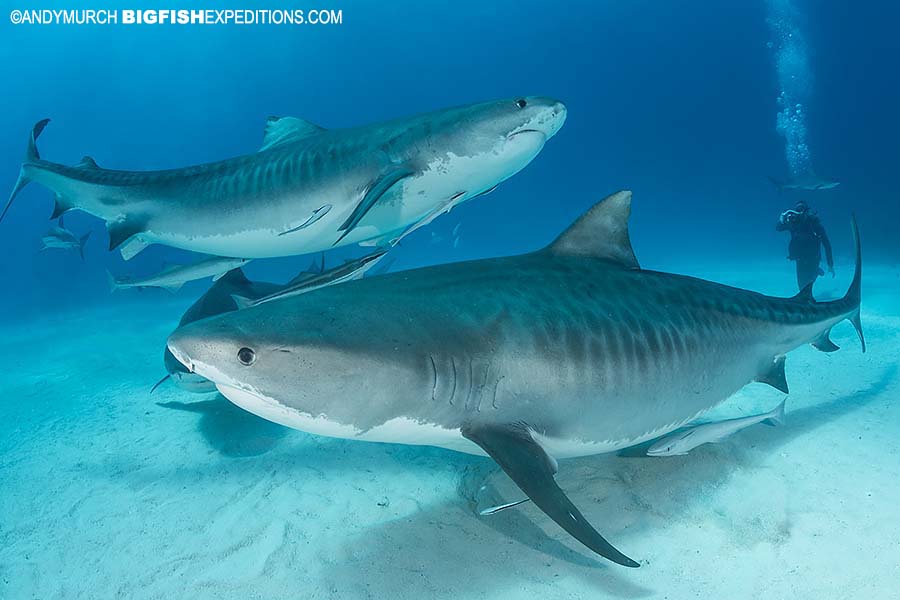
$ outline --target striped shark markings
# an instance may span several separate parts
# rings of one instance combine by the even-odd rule
[[[73,167],[43,160],[35,143],[50,120],[41,120],[32,129],[19,177],[0,216],[2,222],[18,194],[30,181],[43,185],[55,194],[54,217],[77,208],[106,222],[110,250],[119,249],[127,261],[151,244],[161,244],[211,255],[259,258],[296,255],[380,239],[391,239],[422,221],[446,212],[447,200],[464,188],[465,195],[455,198],[451,205],[483,195],[527,166],[562,127],[567,113],[563,103],[542,96],[482,102],[350,129],[327,129],[295,117],[269,117],[259,152],[211,163],[158,171],[129,171],[105,169],[87,157]]]
[[[862,269],[856,223],[852,224],[857,255],[854,277],[844,298],[818,303],[806,292],[793,298],[772,297],[695,278],[641,269],[631,246],[627,227],[632,195],[624,190],[604,199],[579,218],[548,247],[528,254],[433,266],[344,283],[187,325],[168,338],[169,350],[185,367],[213,381],[225,396],[248,411],[300,430],[358,440],[432,445],[492,458],[542,511],[593,552],[624,566],[635,567],[639,564],[609,544],[555,482],[558,459],[609,452],[649,441],[686,425],[751,382],[759,380],[785,392],[784,355],[806,343],[822,347],[832,326],[849,319],[862,339],[859,315]]]

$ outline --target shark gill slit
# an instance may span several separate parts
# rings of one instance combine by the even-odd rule
[[[455,360],[453,356],[450,357],[452,372],[452,384],[451,393],[449,397],[449,403],[452,407],[457,385],[457,372],[456,367]]]
[[[437,377],[438,379],[436,365],[433,356],[429,354],[429,359],[432,369],[433,378],[432,379],[432,401],[436,401]]]

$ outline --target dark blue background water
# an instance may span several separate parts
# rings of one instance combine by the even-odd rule
[[[530,250],[543,245],[589,205],[618,188],[636,192],[632,233],[638,255],[646,265],[674,265],[686,272],[705,261],[741,269],[768,264],[792,274],[784,258],[786,239],[772,230],[777,214],[799,196],[778,196],[766,176],[786,173],[782,140],[774,130],[777,89],[764,2],[566,2],[480,1],[474,2],[312,2],[298,8],[342,8],[343,25],[310,27],[172,26],[11,26],[7,12],[32,4],[5,2],[0,18],[0,79],[3,91],[0,130],[0,189],[12,189],[32,123],[47,116],[53,120],[38,144],[44,158],[71,164],[87,153],[109,168],[146,169],[177,167],[252,152],[259,146],[266,115],[296,115],[328,127],[345,127],[484,99],[531,94],[555,96],[568,104],[569,121],[534,163],[491,195],[464,205],[419,233],[396,252],[398,267]],[[900,124],[898,6],[888,2],[806,2],[800,2],[815,81],[809,108],[810,147],[818,170],[843,182],[837,190],[807,194],[831,230],[839,260],[849,258],[849,213],[859,213],[868,260],[895,261],[900,254],[898,180]],[[150,273],[166,259],[188,255],[154,247],[128,264],[106,250],[105,232],[99,220],[76,212],[66,217],[70,228],[95,230],[83,265],[74,253],[38,252],[51,208],[51,193],[33,184],[22,193],[0,229],[0,274],[6,318],[29,312],[109,301],[104,271]],[[298,258],[251,265],[252,275],[282,274],[309,261]],[[433,234],[444,236],[460,222],[461,244],[432,243]],[[295,4],[270,0],[259,7],[293,9]],[[198,295],[201,283],[181,293]],[[129,7],[162,5],[130,2]]]

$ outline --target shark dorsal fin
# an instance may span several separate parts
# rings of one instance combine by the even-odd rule
[[[260,151],[267,150],[277,146],[297,141],[324,131],[324,128],[299,118],[293,117],[284,117],[270,116],[267,120],[264,134],[263,143]]]
[[[238,286],[250,285],[250,281],[247,278],[241,267],[238,267],[227,272],[218,279],[218,281]]]
[[[806,303],[816,303],[813,294],[813,281],[802,288],[792,299],[799,302]]]
[[[548,252],[559,255],[591,257],[605,259],[630,269],[640,269],[630,242],[628,230],[628,219],[630,215],[632,193],[628,191],[619,191],[598,202],[567,229],[547,248]]]
[[[96,162],[92,157],[88,156],[84,156],[76,166],[76,167],[80,168],[89,169],[100,169],[99,165]]]

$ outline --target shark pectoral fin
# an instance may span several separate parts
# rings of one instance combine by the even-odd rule
[[[859,309],[857,309],[855,313],[848,317],[848,319],[853,326],[858,336],[861,346],[862,352],[865,353],[866,351],[866,343],[862,328]]]
[[[262,147],[261,146],[260,151],[265,151],[277,146],[294,142],[319,133],[326,130],[324,128],[299,118],[293,117],[285,117],[271,116],[267,118]]]
[[[522,504],[529,501],[529,497],[521,500],[490,507],[479,511],[479,516],[487,516],[495,514],[502,511]]]
[[[820,351],[828,353],[839,350],[839,347],[830,338],[831,329],[828,329],[821,334],[817,339],[811,342],[811,346]]]
[[[623,566],[638,567],[638,563],[624,555],[611,545],[594,529],[557,484],[554,478],[556,462],[535,440],[527,427],[521,424],[499,425],[487,425],[467,424],[462,429],[463,436],[475,443],[491,456],[529,498],[544,512],[567,532],[594,552]]]
[[[371,184],[368,188],[362,199],[352,213],[338,229],[343,232],[334,244],[338,243],[356,227],[364,217],[389,190],[400,182],[415,173],[411,169],[404,167],[397,167],[385,173]]]
[[[591,208],[557,238],[545,251],[558,255],[588,257],[603,259],[618,264],[627,269],[640,269],[629,238],[628,221],[631,210],[631,199],[632,195],[630,191],[619,191],[602,200]]]
[[[769,367],[755,379],[758,382],[770,385],[776,389],[786,394],[790,392],[786,381],[785,370],[785,357],[782,355],[775,358]]]

